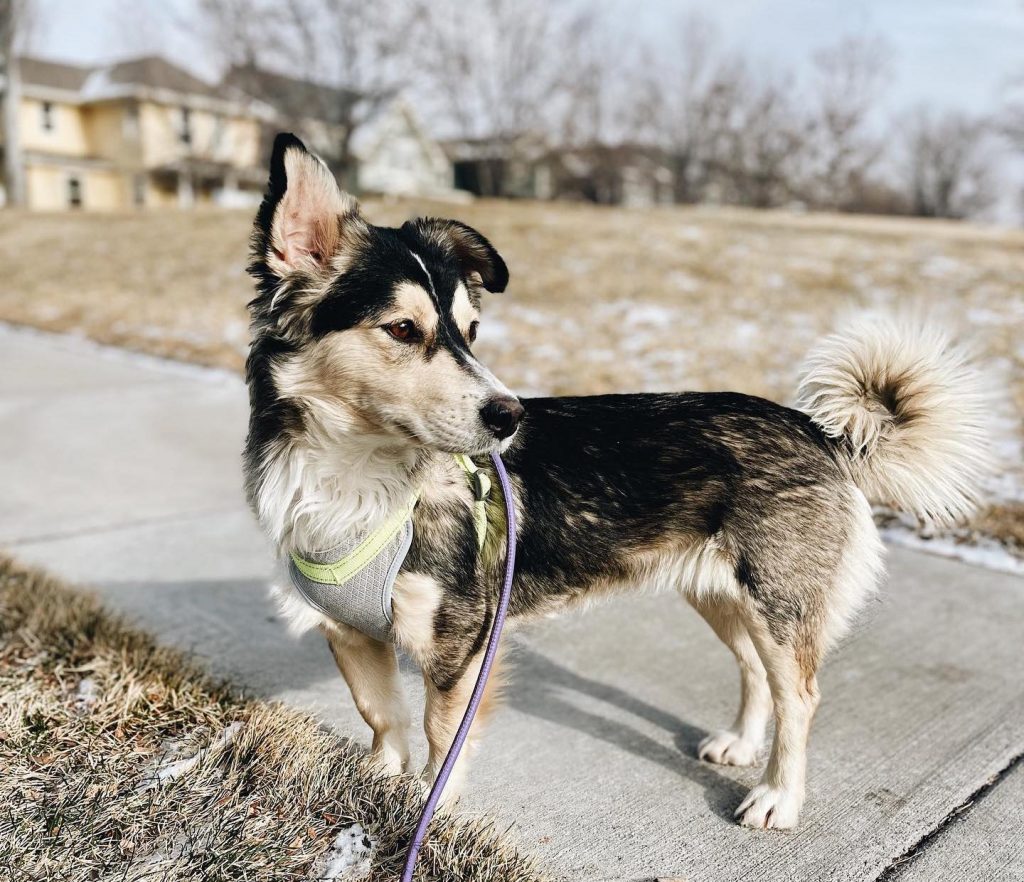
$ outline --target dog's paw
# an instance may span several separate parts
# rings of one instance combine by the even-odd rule
[[[459,768],[457,764],[455,769],[442,791],[438,801],[438,807],[454,808],[461,799],[463,787],[463,776],[459,774]],[[422,771],[419,777],[419,782],[425,798],[431,792],[439,770],[434,768],[429,762]]]
[[[407,771],[409,760],[409,753],[385,744],[374,751],[371,755],[375,765],[380,771],[389,776],[399,775]]]
[[[735,816],[741,825],[754,828],[787,830],[795,828],[798,822],[802,800],[800,796],[791,792],[765,784],[759,784],[751,789],[736,811]]]
[[[717,764],[740,766],[748,766],[755,763],[759,746],[748,740],[744,739],[732,731],[724,730],[711,734],[703,739],[698,746],[697,752],[699,759]]]

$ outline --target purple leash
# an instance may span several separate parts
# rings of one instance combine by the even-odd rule
[[[516,535],[515,511],[510,483],[500,456],[493,452],[491,459],[499,479],[505,503],[507,526],[507,548],[504,581],[483,661],[468,705],[451,746],[428,796],[408,851],[402,876],[402,882],[412,882],[416,861],[437,804],[467,737],[482,697],[497,651],[510,597],[515,565]]]

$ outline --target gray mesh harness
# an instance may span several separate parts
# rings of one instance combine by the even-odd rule
[[[414,496],[407,505],[376,529],[355,534],[332,548],[314,552],[292,553],[288,565],[292,584],[306,602],[332,620],[348,625],[379,641],[390,643],[393,639],[392,594],[394,582],[407,555],[413,538],[412,512],[418,497]],[[489,479],[468,456],[458,454],[455,458],[469,479],[474,494],[474,517],[479,548],[483,546],[487,528],[486,501],[490,488]]]
[[[392,591],[395,580],[409,550],[413,535],[412,519],[408,518],[368,561],[354,573],[340,581],[322,579],[319,568],[342,563],[373,535],[368,531],[355,536],[350,540],[326,551],[308,553],[301,556],[293,554],[288,566],[293,585],[309,604],[331,619],[348,625],[379,641],[388,642],[392,641]]]

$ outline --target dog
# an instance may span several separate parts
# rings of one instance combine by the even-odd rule
[[[732,651],[741,671],[741,701],[734,724],[702,740],[699,758],[731,766],[754,764],[772,717],[776,728],[766,771],[735,811],[740,823],[754,828],[794,828],[805,797],[806,743],[819,696],[816,674],[828,651],[883,577],[883,552],[868,499],[897,505],[937,524],[958,520],[975,508],[989,463],[980,376],[968,357],[942,333],[916,323],[857,322],[812,352],[799,391],[800,410],[735,393],[634,394],[519,400],[472,353],[484,299],[507,288],[507,264],[483,235],[458,221],[422,218],[392,229],[369,224],[323,163],[294,136],[281,134],[274,144],[267,192],[254,222],[249,269],[256,284],[247,375],[252,411],[243,462],[250,505],[284,559],[369,531],[415,499],[411,541],[394,579],[391,600],[392,641],[376,639],[325,614],[284,577],[274,590],[294,630],[321,629],[373,737],[372,753],[389,774],[408,770],[410,719],[399,680],[396,645],[422,668],[426,694],[427,782],[436,775],[453,739],[478,671],[497,601],[505,552],[504,515],[499,493],[486,500],[487,528],[481,545],[474,532],[476,494],[452,454],[468,454],[487,475],[489,452],[501,451],[511,480],[518,521],[517,567],[509,609],[510,625],[579,606],[599,596],[652,585],[681,593]],[[492,677],[468,743],[473,746],[500,693],[500,677]],[[456,797],[466,774],[467,750],[455,767],[446,796]]]

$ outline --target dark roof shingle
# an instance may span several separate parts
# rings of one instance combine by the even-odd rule
[[[79,91],[87,78],[94,68],[84,66],[67,64],[38,58],[24,56],[18,59],[18,67],[23,84],[33,85],[73,92]]]

